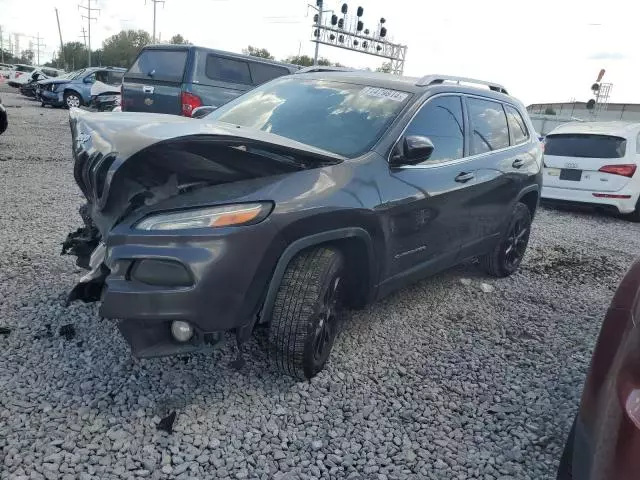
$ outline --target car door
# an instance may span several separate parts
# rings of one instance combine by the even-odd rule
[[[468,202],[468,190],[476,182],[465,160],[465,120],[461,96],[453,94],[443,94],[429,98],[410,121],[401,138],[400,143],[406,136],[417,135],[428,137],[435,147],[430,157],[421,163],[390,168],[388,181],[382,194],[384,201],[381,208],[384,213],[388,235],[389,256],[387,260],[386,285],[393,289],[404,279],[411,281],[451,265],[456,258],[460,244],[460,233],[463,229],[462,221]]]
[[[532,153],[525,148],[515,148],[511,144],[507,115],[502,103],[492,99],[473,96],[465,96],[465,103],[467,107],[469,128],[468,132],[470,149],[467,167],[474,174],[474,182],[468,190],[460,231],[461,242],[459,260],[483,254],[495,245],[510,217],[510,212],[523,184],[522,174],[533,161]]]
[[[84,103],[88,104],[91,98],[91,89],[93,85],[96,81],[96,70],[90,74],[85,76],[81,82],[76,82],[76,87],[81,95]]]
[[[188,47],[183,48],[169,47],[150,47],[142,50],[130,68],[124,75],[122,85],[122,107],[123,111],[154,113],[162,113],[179,115],[183,112],[182,97],[183,81],[187,67],[189,52]]]

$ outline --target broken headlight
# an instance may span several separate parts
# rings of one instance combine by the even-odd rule
[[[211,228],[246,225],[258,223],[268,216],[274,206],[269,202],[264,203],[254,203],[227,205],[187,210],[177,212],[154,214],[146,217],[134,226],[139,230],[155,231],[162,230],[175,230],[201,228]]]

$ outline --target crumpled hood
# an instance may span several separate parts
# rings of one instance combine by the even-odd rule
[[[269,133],[233,125],[170,115],[126,112],[92,113],[72,108],[70,114],[74,161],[74,178],[88,201],[88,213],[103,236],[118,222],[136,211],[153,206],[169,198],[182,195],[199,188],[232,184],[237,189],[251,181],[336,164],[344,160],[341,156]]]
[[[261,144],[276,146],[301,152],[326,160],[337,162],[344,161],[345,157],[267,132],[220,122],[208,122],[206,118],[196,119],[174,115],[133,112],[114,112],[94,113],[72,107],[70,111],[70,120],[74,142],[78,138],[85,139],[90,135],[95,148],[104,153],[117,152],[119,157],[126,158],[157,142],[195,135],[206,135],[239,140],[248,140]]]

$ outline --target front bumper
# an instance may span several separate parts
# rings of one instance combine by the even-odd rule
[[[64,92],[54,92],[47,90],[40,90],[40,100],[45,104],[55,106],[64,106]]]
[[[632,213],[636,207],[640,193],[629,190],[624,190],[613,192],[601,192],[604,193],[619,195],[630,195],[629,199],[607,198],[600,198],[593,195],[593,193],[600,193],[587,190],[578,190],[554,187],[543,186],[541,194],[542,199],[579,204],[586,204],[596,206],[603,206],[613,208],[622,214]]]
[[[211,230],[205,233],[187,234],[136,231],[123,226],[116,227],[107,238],[103,262],[96,261],[96,255],[92,255],[91,272],[79,286],[91,295],[95,294],[95,282],[100,283],[100,290],[92,300],[99,298],[101,302],[99,312],[102,317],[118,319],[121,332],[137,357],[150,357],[191,351],[203,347],[211,336],[218,337],[222,332],[252,327],[257,317],[276,262],[286,245],[268,219],[257,225]],[[173,320],[187,321],[194,327],[195,335],[189,343],[178,343],[170,336],[170,325]]]

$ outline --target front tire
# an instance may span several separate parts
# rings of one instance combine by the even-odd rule
[[[272,357],[278,369],[282,372],[300,379],[310,379],[322,370],[328,359],[337,333],[342,304],[341,299],[344,281],[344,257],[338,250],[328,247],[320,247],[302,252],[291,261],[286,270],[276,296],[269,331],[269,342]]]
[[[491,252],[479,258],[480,262],[484,270],[490,275],[496,277],[506,277],[514,273],[518,268],[524,256],[528,244],[532,219],[531,214],[527,206],[523,203],[517,202],[514,206],[507,230],[501,239]]]
[[[68,92],[64,94],[64,101],[65,107],[69,109],[72,108],[76,108],[81,107],[83,103],[81,97],[77,94],[74,92]]]

